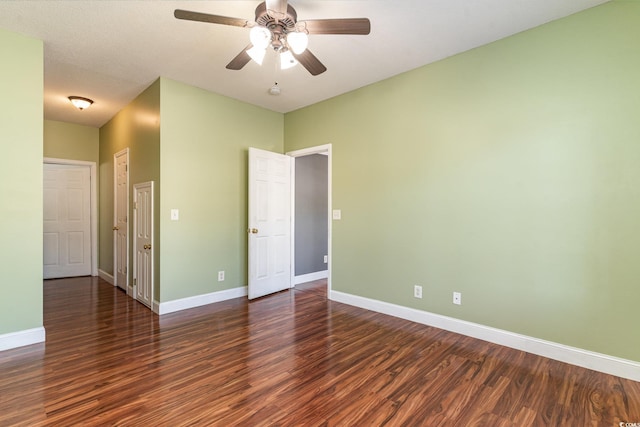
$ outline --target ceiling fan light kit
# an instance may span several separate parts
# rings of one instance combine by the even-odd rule
[[[292,51],[296,54],[302,54],[306,49],[308,45],[308,37],[306,33],[302,32],[292,32],[287,34],[287,43]]]
[[[318,75],[326,71],[326,67],[307,48],[309,34],[366,35],[370,33],[370,21],[366,18],[344,18],[297,21],[297,11],[285,0],[267,0],[257,5],[255,12],[255,22],[235,18],[176,9],[173,15],[178,19],[250,28],[250,44],[239,53],[225,68],[232,70],[240,70],[252,59],[261,66],[263,62],[267,47],[271,46],[274,51],[280,55],[280,63],[281,69],[291,68],[299,63],[313,75]]]
[[[290,50],[285,50],[280,53],[280,66],[282,70],[294,67],[298,62],[297,62],[292,53]]]
[[[268,46],[271,40],[271,34],[269,30],[265,27],[256,26],[251,29],[250,34],[250,40],[254,47],[264,49]]]
[[[259,65],[262,65],[266,52],[266,48],[261,48],[257,46],[254,46],[249,49],[245,51],[250,57],[255,62]]]

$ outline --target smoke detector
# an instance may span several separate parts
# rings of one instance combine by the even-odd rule
[[[276,81],[273,86],[269,89],[269,93],[274,96],[276,96],[280,94],[281,90]]]

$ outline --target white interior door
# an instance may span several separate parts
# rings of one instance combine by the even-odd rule
[[[291,284],[291,195],[291,157],[250,147],[249,152],[248,249],[248,297],[251,299],[290,288]]]
[[[151,308],[152,307],[153,291],[153,182],[134,185],[134,250],[135,254],[134,263],[134,298]]]
[[[114,224],[113,228],[114,232],[114,284],[127,291],[128,283],[128,234],[128,220],[129,202],[128,179],[129,172],[128,169],[129,157],[128,148],[119,152],[114,155]]]
[[[91,230],[91,181],[90,168],[86,166],[80,166],[57,164],[44,164],[43,181],[43,273],[44,279],[90,275],[92,271]]]

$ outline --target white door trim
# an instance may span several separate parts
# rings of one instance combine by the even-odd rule
[[[295,283],[295,191],[295,158],[315,154],[323,154],[328,156],[327,169],[328,167],[328,209],[327,213],[328,229],[328,238],[327,242],[328,246],[327,281],[327,290],[329,295],[332,289],[331,280],[332,276],[331,272],[332,260],[332,168],[332,143],[298,150],[284,153],[294,158],[291,170],[292,175],[291,206],[292,213],[291,214],[291,279],[292,287]]]
[[[43,160],[43,164],[56,164],[63,165],[84,166],[90,168],[90,176],[91,182],[90,187],[91,231],[91,276],[98,276],[98,263],[97,259],[98,255],[98,237],[97,192],[97,168],[95,162],[53,158],[45,157]]]

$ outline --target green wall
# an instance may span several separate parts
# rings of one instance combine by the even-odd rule
[[[160,224],[162,238],[161,257],[161,300],[163,302],[247,285],[247,167],[249,146],[283,153],[283,115],[167,79],[161,78],[161,174],[162,184],[160,208],[161,213]],[[170,221],[170,209],[179,209],[180,221]],[[220,269],[225,271],[225,282],[217,282],[217,273]]]
[[[99,159],[99,132],[98,128],[56,121],[44,120],[44,157],[94,162],[98,165]]]
[[[640,331],[636,322],[640,298],[640,125],[640,80],[637,73],[640,68],[640,2],[612,2],[289,114],[285,115],[285,150],[333,143],[333,208],[342,210],[342,220],[333,222],[332,289],[423,310],[640,362]],[[423,299],[413,299],[413,285],[423,285]],[[462,306],[451,303],[453,290],[462,292]]]
[[[130,238],[129,271],[129,286],[133,286],[133,260],[132,256],[133,244],[133,185],[154,180],[154,204],[155,224],[159,224],[160,188],[160,80],[157,80],[130,103],[99,130],[100,144],[100,153],[99,180],[100,184],[99,269],[113,275],[113,222],[114,166],[113,155],[129,147],[129,234]],[[154,285],[155,299],[159,291],[159,263],[160,229],[156,227],[154,237],[155,250],[154,255],[155,270]]]
[[[130,151],[130,199],[132,204],[134,184],[151,180],[155,181],[155,266],[154,299],[159,302],[200,295],[246,285],[246,198],[247,150],[249,146],[283,152],[283,114],[275,113],[167,79],[160,78],[100,129],[100,253],[99,268],[113,275],[113,154],[128,147]],[[171,208],[180,209],[180,221],[169,220]],[[218,270],[225,270],[225,282],[217,282]],[[133,259],[130,253],[130,286],[132,282]]]
[[[0,224],[0,296],[0,334],[15,332],[43,326],[42,261],[43,203],[42,198],[43,158],[43,45],[41,41],[29,38],[0,29],[0,51],[3,55],[0,70],[0,137],[3,153],[0,157],[0,170],[5,178],[0,181],[0,198],[2,202],[2,220]]]
[[[247,285],[246,244],[247,148],[252,146],[276,152],[333,143],[333,205],[344,212],[333,228],[333,289],[453,317],[640,362],[640,338],[634,321],[639,303],[640,209],[640,127],[636,126],[640,110],[639,66],[640,2],[615,1],[284,116],[161,77],[99,131],[100,223],[100,269],[113,274],[113,153],[130,148],[130,184],[152,180],[156,182],[156,268],[155,299],[163,302]],[[86,137],[95,146],[95,129],[42,120],[43,42],[0,30],[3,65],[0,69],[0,140],[5,141],[0,169],[13,180],[0,185],[0,197],[5,200],[0,243],[0,334],[42,326],[42,155],[88,160],[96,150],[78,143]],[[451,291],[463,292],[463,306],[451,305]],[[418,301],[411,296],[414,284],[423,285],[424,298]],[[169,221],[169,210],[180,209],[180,221]],[[226,282],[216,282],[218,270],[226,270]]]

